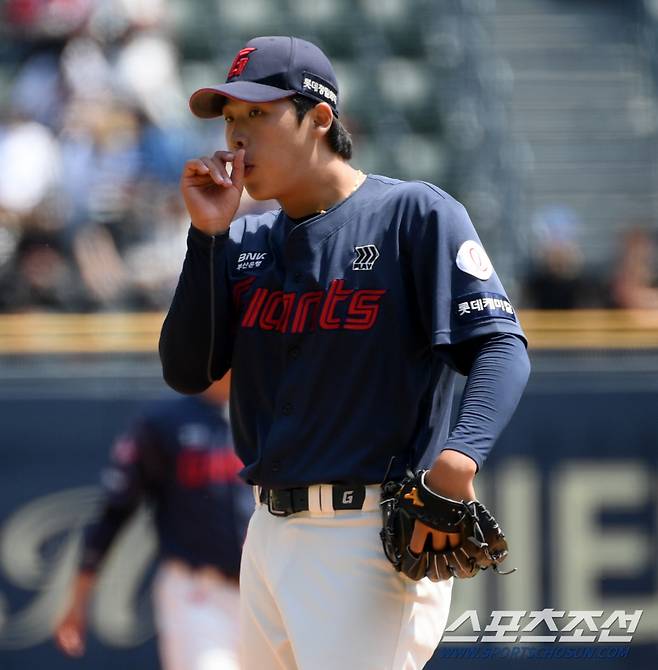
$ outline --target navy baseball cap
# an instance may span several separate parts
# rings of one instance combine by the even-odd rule
[[[221,116],[223,107],[228,98],[249,102],[269,102],[300,94],[317,101],[328,103],[338,116],[338,85],[336,76],[330,61],[320,48],[309,42],[295,37],[283,36],[265,36],[252,39],[239,51],[229,69],[225,83],[200,89],[193,93],[189,102],[190,109],[197,117],[210,118]]]

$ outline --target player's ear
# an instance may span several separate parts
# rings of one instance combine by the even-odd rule
[[[333,121],[333,112],[328,103],[320,102],[311,109],[309,113],[313,128],[319,131],[323,134],[329,130]]]

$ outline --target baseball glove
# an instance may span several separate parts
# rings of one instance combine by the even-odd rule
[[[404,480],[385,482],[382,486],[382,497],[383,527],[380,535],[386,556],[396,569],[414,580],[419,580],[426,576],[433,581],[445,580],[451,577],[469,578],[490,567],[500,574],[510,574],[500,571],[498,567],[507,556],[508,549],[504,534],[494,517],[480,501],[456,501],[434,493],[424,484],[425,470],[414,474],[409,472]],[[446,533],[451,541],[439,551],[431,545],[431,535],[427,537],[421,554],[411,551],[410,544],[416,521],[420,521],[428,527]]]

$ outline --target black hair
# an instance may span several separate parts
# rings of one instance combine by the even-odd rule
[[[343,159],[348,160],[352,158],[352,139],[350,134],[337,117],[334,115],[332,123],[327,134],[327,140],[332,151],[337,154]],[[306,114],[318,104],[316,100],[300,94],[292,97],[291,99],[296,111],[298,122],[301,123]]]

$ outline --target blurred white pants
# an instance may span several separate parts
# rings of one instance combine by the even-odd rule
[[[242,670],[421,670],[436,649],[447,622],[453,580],[433,583],[426,579],[414,582],[396,572],[384,555],[379,536],[382,522],[378,504],[380,487],[369,487],[364,511],[315,511],[298,513],[284,518],[272,516],[265,505],[258,504],[250,522],[242,557],[240,623],[240,658]]]
[[[166,561],[159,569],[154,586],[155,616],[161,662],[164,670],[238,670],[237,650],[239,595],[237,583],[231,582],[212,569],[191,570],[178,561]]]

